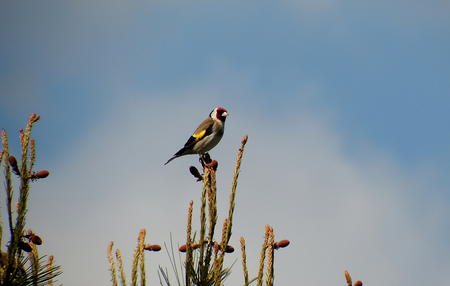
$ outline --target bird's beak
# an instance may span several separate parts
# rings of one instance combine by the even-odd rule
[[[228,113],[227,112],[223,112],[222,115],[223,117],[227,117]]]

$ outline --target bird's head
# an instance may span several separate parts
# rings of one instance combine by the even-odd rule
[[[210,117],[215,120],[218,120],[222,122],[225,122],[226,118],[228,114],[227,110],[223,108],[219,107],[217,107],[210,113]]]

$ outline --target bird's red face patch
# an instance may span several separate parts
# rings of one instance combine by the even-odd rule
[[[224,122],[228,114],[227,110],[223,108],[219,107],[215,109],[214,109],[212,113],[213,116],[214,114],[216,118],[221,121]]]

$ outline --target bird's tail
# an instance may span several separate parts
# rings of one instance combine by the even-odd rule
[[[181,149],[170,158],[164,165],[166,165],[173,160],[183,155],[186,155],[184,154],[186,150],[184,147]]]
[[[166,165],[173,160],[181,156],[177,155],[174,155],[163,165]]]

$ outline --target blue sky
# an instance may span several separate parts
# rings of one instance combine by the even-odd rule
[[[176,225],[176,211],[162,216],[174,216],[172,227],[162,226],[155,220],[139,221],[140,216],[154,217],[155,213],[144,204],[140,213],[135,208],[159,188],[157,205],[172,205],[182,211],[198,189],[186,173],[185,168],[196,161],[194,157],[183,158],[164,168],[160,165],[182,145],[196,125],[215,106],[224,106],[230,111],[225,138],[215,151],[223,165],[223,184],[230,177],[235,150],[242,134],[250,134],[249,153],[242,177],[242,221],[261,222],[261,227],[253,232],[243,224],[237,230],[249,231],[259,245],[264,223],[272,223],[298,244],[285,254],[280,252],[280,262],[289,265],[299,256],[305,258],[304,269],[319,276],[302,275],[305,283],[339,283],[344,269],[353,267],[370,286],[382,283],[373,267],[388,261],[402,265],[400,269],[386,267],[393,282],[419,285],[425,279],[419,271],[425,258],[435,259],[437,263],[428,266],[438,283],[448,283],[450,278],[444,269],[449,267],[448,221],[450,150],[450,80],[450,4],[446,1],[348,1],[322,0],[246,1],[77,1],[1,2],[0,8],[0,123],[12,137],[32,111],[43,116],[34,133],[38,143],[40,166],[52,170],[52,177],[36,186],[44,197],[32,197],[32,226],[46,231],[53,244],[46,244],[66,268],[62,282],[66,285],[108,283],[103,250],[109,240],[122,240],[121,248],[131,247],[139,228],[161,229],[159,239],[164,241]],[[50,238],[60,235],[65,238],[74,233],[59,234],[66,211],[75,232],[85,235],[91,231],[101,252],[91,259],[98,275],[79,278],[73,270],[82,258],[64,253],[62,243]],[[264,203],[272,191],[291,199],[287,206],[274,202],[273,213],[304,216],[293,223],[276,225],[265,212],[247,213],[245,203],[252,204],[257,196]],[[115,212],[113,207],[125,200],[130,202],[122,206],[129,217],[115,216],[117,228],[105,227],[108,238],[96,232],[98,225],[86,217],[104,218],[102,212]],[[337,218],[350,219],[349,232],[357,226],[374,235],[347,242],[337,239],[343,230],[334,229]],[[330,235],[350,252],[364,252],[369,257],[364,260],[339,259],[339,245],[330,244],[329,254],[317,250],[330,242]],[[299,269],[281,266],[276,279],[282,284],[292,283]],[[357,219],[347,207],[343,196],[371,210]],[[282,182],[268,174],[260,185],[249,181],[284,167],[286,180]],[[125,196],[113,174],[121,174],[122,181],[132,181]],[[180,183],[165,185],[162,179],[180,175]],[[180,195],[185,201],[173,203],[180,186],[189,190]],[[260,159],[280,163],[261,167]],[[321,265],[320,253],[330,266]],[[406,258],[391,258],[396,251]],[[316,203],[328,207],[320,213]],[[56,212],[58,221],[50,223]],[[396,239],[388,234],[398,232]],[[422,233],[428,227],[429,236]],[[90,249],[87,239],[84,248]],[[412,251],[404,245],[410,243]]]

